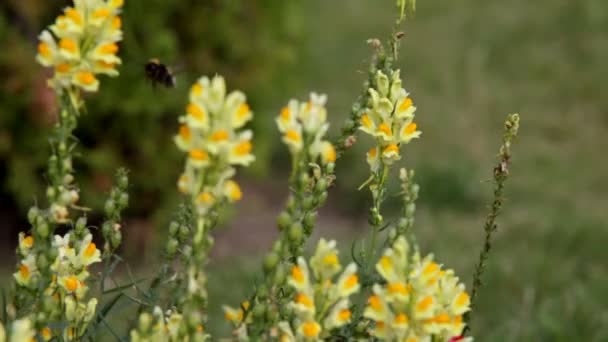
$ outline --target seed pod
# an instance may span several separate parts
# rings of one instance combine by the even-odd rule
[[[264,259],[263,266],[265,272],[270,273],[276,266],[279,260],[279,256],[274,252],[270,252]]]

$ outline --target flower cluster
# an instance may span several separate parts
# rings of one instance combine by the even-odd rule
[[[242,195],[239,185],[231,179],[236,172],[232,166],[237,165],[247,166],[256,159],[252,154],[252,132],[241,128],[254,116],[246,101],[245,94],[239,91],[234,91],[226,95],[226,87],[224,79],[220,76],[216,76],[211,80],[206,77],[200,78],[191,88],[189,98],[190,102],[186,109],[187,114],[180,118],[181,125],[175,139],[178,148],[188,154],[185,170],[178,180],[178,187],[181,192],[192,196],[200,213],[204,213],[214,205],[223,200],[231,202],[239,200]]]
[[[312,341],[318,341],[329,336],[332,329],[338,328],[350,322],[351,316],[349,296],[357,292],[360,286],[358,277],[356,273],[358,267],[353,263],[349,264],[344,270],[339,260],[335,241],[328,241],[321,239],[318,244],[314,255],[310,260],[310,271],[303,257],[298,258],[297,264],[292,267],[288,282],[295,291],[295,295],[293,299],[288,305],[293,309],[294,317],[291,321],[281,321],[278,325],[277,334],[282,342],[301,340]]]
[[[336,159],[336,152],[334,147],[330,142],[323,139],[330,125],[326,122],[327,116],[327,112],[325,105],[327,99],[327,95],[319,95],[313,92],[308,102],[299,102],[293,99],[289,101],[288,105],[281,110],[280,114],[276,119],[277,124],[280,131],[283,135],[283,141],[289,148],[292,153],[296,154],[303,150],[309,151],[311,162],[315,162],[319,156],[323,164],[333,163]]]
[[[396,241],[392,247],[387,249],[376,265],[376,269],[385,282],[381,285],[376,283],[373,287],[373,293],[368,300],[368,305],[364,312],[364,316],[374,321],[374,328],[370,331],[371,335],[377,338],[390,341],[433,341],[437,340],[446,341],[451,338],[460,336],[464,328],[463,314],[470,310],[470,299],[462,284],[452,270],[442,270],[441,266],[433,261],[432,254],[422,259],[417,252],[410,253],[409,246],[405,238],[401,236]]]
[[[367,160],[371,168],[375,173],[379,168],[381,162],[389,165],[400,158],[400,146],[420,136],[421,132],[417,130],[417,125],[413,122],[416,109],[408,93],[403,89],[399,69],[391,73],[390,78],[381,71],[377,72],[375,79],[376,87],[368,89],[370,100],[367,108],[360,118],[360,129],[375,138],[378,146],[373,147],[367,154]]]
[[[54,24],[40,34],[39,40],[37,60],[41,65],[54,68],[54,78],[50,81],[50,85],[57,89],[67,88],[72,86],[76,86],[86,91],[92,92],[97,91],[99,84],[96,74],[105,74],[111,76],[118,76],[117,66],[122,62],[116,55],[119,49],[117,44],[122,38],[120,11],[124,0],[74,0],[74,6],[65,8],[63,14],[57,17]]]
[[[51,282],[43,291],[45,301],[46,321],[63,320],[67,321],[67,327],[63,330],[64,338],[69,340],[81,336],[94,315],[97,304],[97,298],[86,299],[88,288],[86,281],[89,277],[88,266],[101,261],[99,248],[92,241],[92,236],[86,227],[86,221],[80,219],[76,225],[77,229],[63,236],[55,235],[51,250],[56,256],[54,260],[50,265],[42,263],[40,258],[35,259],[35,242],[32,236],[21,233],[19,237],[19,252],[21,259],[17,272],[13,275],[17,284],[22,287],[36,290],[41,284],[40,280],[41,272],[50,272]],[[54,336],[55,332],[47,327],[40,332],[43,338]]]
[[[164,315],[160,307],[155,307],[152,314],[145,312],[140,315],[138,325],[136,329],[131,330],[130,335],[130,341],[135,342],[165,342],[163,341],[174,342],[188,340],[182,329],[179,328],[186,323],[182,314],[168,309]],[[209,335],[205,333],[204,328],[202,324],[197,324],[195,328],[196,333],[190,341],[204,341],[208,339]]]

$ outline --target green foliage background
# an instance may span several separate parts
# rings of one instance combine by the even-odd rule
[[[439,260],[456,271],[468,283],[481,241],[483,216],[490,194],[489,177],[505,113],[522,113],[520,136],[515,144],[512,176],[507,185],[507,200],[472,330],[478,341],[604,341],[608,339],[608,266],[607,161],[608,100],[605,81],[608,77],[608,3],[603,0],[459,0],[419,0],[416,18],[406,24],[401,62],[405,86],[415,98],[422,139],[408,146],[405,162],[416,169],[421,188],[417,226],[423,251],[434,252]],[[218,318],[221,304],[235,304],[247,294],[259,268],[246,252],[256,255],[269,245],[253,237],[275,234],[271,218],[278,210],[284,183],[272,180],[288,167],[271,120],[290,96],[304,98],[310,89],[329,93],[330,119],[336,129],[359,90],[369,51],[364,39],[387,36],[395,16],[392,0],[307,1],[127,1],[124,20],[127,31],[122,54],[125,62],[120,79],[103,80],[100,96],[89,98],[89,114],[77,133],[82,139],[85,199],[104,191],[115,166],[125,165],[132,170],[132,217],[148,217],[157,206],[155,221],[164,221],[175,199],[174,181],[182,164],[169,140],[185,102],[185,91],[195,76],[218,72],[227,76],[230,87],[247,91],[257,115],[254,125],[258,137],[256,151],[259,161],[247,177],[263,184],[261,188],[245,186],[245,199],[237,209],[243,214],[218,239],[218,255],[233,255],[229,258],[217,258],[210,279],[212,305]],[[51,21],[61,3],[57,1],[8,1],[26,19],[27,34],[6,15],[0,19],[0,41],[9,43],[11,53],[0,53],[0,72],[7,78],[0,85],[0,157],[5,171],[3,202],[18,203],[22,211],[45,182],[40,178],[47,146],[44,140],[49,120],[39,98],[41,69],[33,66],[35,40],[30,36]],[[363,138],[337,167],[338,185],[320,219],[320,235],[342,238],[345,257],[351,242],[365,231],[361,210],[368,204],[367,193],[353,191],[367,173],[363,155],[367,143]],[[141,65],[152,56],[182,68],[177,90],[154,90],[142,80]],[[210,330],[227,332],[226,324],[212,320]]]

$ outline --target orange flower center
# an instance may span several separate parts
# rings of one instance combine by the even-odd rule
[[[192,103],[190,103],[187,107],[186,111],[189,114],[193,117],[201,121],[204,120],[205,116],[205,114],[203,110],[198,106]]]
[[[78,11],[73,8],[69,8],[65,10],[65,15],[72,20],[75,24],[80,25],[83,23],[82,17]]]
[[[395,153],[399,153],[399,147],[395,144],[389,144],[383,151],[383,153],[387,153],[386,154],[394,152]]]
[[[295,281],[299,283],[303,283],[304,281],[304,274],[302,270],[298,266],[294,266],[291,273],[292,277]]]
[[[68,277],[65,281],[65,285],[67,290],[72,292],[78,289],[78,288],[80,284],[79,280],[74,276],[70,276],[72,277]]]
[[[237,111],[237,116],[242,119],[243,118],[250,112],[250,107],[245,103],[244,103],[240,105]]]
[[[409,321],[408,317],[403,313],[399,313],[395,318],[394,322],[398,324],[407,324]]]
[[[32,236],[28,235],[29,236],[24,237],[23,241],[23,245],[28,248],[31,248],[33,246],[34,240]]]
[[[372,309],[376,311],[382,311],[382,304],[380,299],[377,295],[373,295],[369,297],[368,302]]]
[[[229,136],[228,132],[225,130],[218,130],[211,135],[211,140],[213,140],[215,142],[219,142],[228,140]]]
[[[59,41],[59,47],[64,50],[66,50],[72,53],[76,53],[78,49],[78,47],[75,41],[74,41],[70,39],[64,38]]]
[[[432,305],[434,301],[432,297],[430,296],[428,296],[426,297],[418,303],[416,307],[418,311],[425,311],[429,309]]]
[[[39,54],[45,57],[49,57],[51,54],[51,50],[47,43],[43,42],[40,42],[38,46],[38,50]]]
[[[203,150],[199,149],[194,149],[189,152],[190,159],[191,158],[197,161],[207,161],[209,158],[209,156],[207,152]]]
[[[320,330],[321,329],[319,324],[313,321],[309,321],[302,324],[302,330],[303,334],[307,337],[315,337],[319,334]]]
[[[21,264],[19,268],[20,276],[21,274],[22,278],[29,278],[30,272],[29,268],[27,265],[23,264]]]
[[[309,297],[302,293],[298,293],[296,296],[295,301],[296,303],[301,304],[308,308],[313,308],[314,306],[314,304],[310,297]]]
[[[416,123],[411,123],[407,125],[404,131],[407,135],[414,133],[416,131],[417,125]]]
[[[299,133],[295,130],[291,129],[285,133],[286,138],[291,141],[296,142],[297,142],[301,141],[301,137]]]
[[[340,321],[346,321],[350,320],[351,316],[351,311],[347,309],[344,309],[339,312],[338,317]]]
[[[378,128],[378,132],[381,133],[383,133],[388,136],[392,136],[392,132],[390,127],[388,124],[384,123],[382,123]]]
[[[100,54],[115,54],[118,52],[119,48],[117,44],[113,43],[107,43],[109,44],[104,44],[99,47],[98,50]]]
[[[358,276],[355,274],[351,274],[346,280],[344,284],[345,289],[351,289],[357,285],[358,283]]]
[[[81,72],[78,74],[78,78],[79,82],[85,85],[90,85],[95,83],[96,79],[94,75],[90,72],[88,72],[84,71],[86,72]]]
[[[182,139],[186,141],[190,141],[191,137],[191,131],[188,126],[184,125],[181,125],[179,129],[179,135]]]
[[[121,28],[122,24],[122,19],[121,21],[120,17],[117,16],[113,18],[112,21],[111,25],[113,29],[117,30]]]
[[[96,246],[92,241],[91,244],[90,242],[84,252],[84,255],[87,257],[92,257],[97,249],[96,250]]]
[[[56,72],[61,73],[65,73],[69,72],[71,68],[69,64],[65,63],[59,63],[61,64],[57,64],[55,68]]]
[[[399,107],[399,111],[405,111],[411,107],[413,103],[411,99],[411,98],[408,97],[403,101]]]
[[[242,141],[244,142],[240,142],[235,148],[235,153],[239,156],[244,156],[249,154],[252,149],[252,145],[250,141]]]
[[[92,13],[93,18],[100,19],[106,18],[112,13],[106,8],[100,8],[96,10]]]

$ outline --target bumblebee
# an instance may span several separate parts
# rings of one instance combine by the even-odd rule
[[[157,82],[168,88],[171,88],[175,86],[175,77],[172,73],[171,69],[165,65],[161,63],[158,59],[152,59],[146,63],[144,68],[146,77],[152,82],[153,86],[156,86]]]

